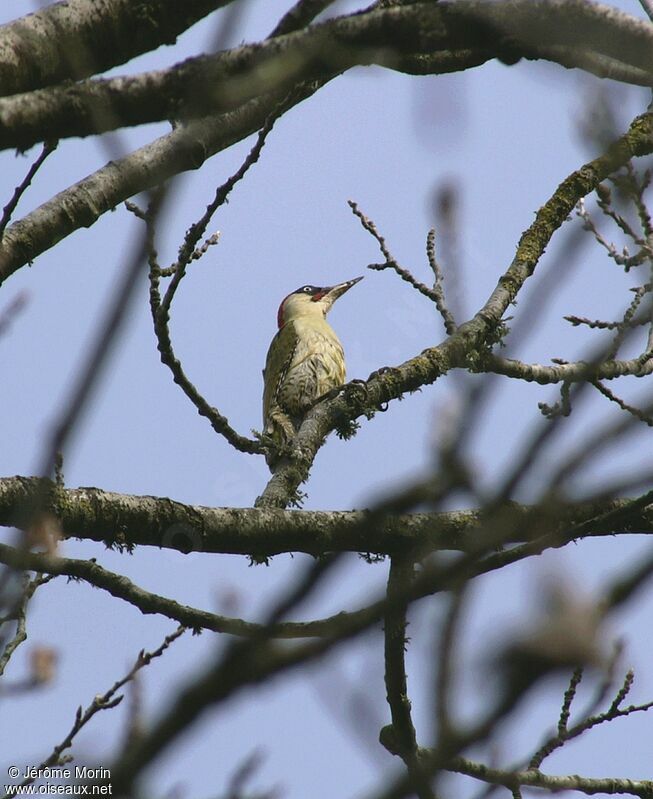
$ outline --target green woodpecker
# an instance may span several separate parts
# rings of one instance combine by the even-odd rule
[[[264,431],[279,447],[291,439],[299,428],[303,417],[317,399],[345,381],[345,362],[343,348],[335,332],[326,320],[326,315],[336,300],[363,278],[359,277],[331,287],[303,286],[284,298],[278,310],[278,330],[270,345],[263,374],[264,380],[263,409]],[[277,461],[273,454],[265,457],[272,468]]]

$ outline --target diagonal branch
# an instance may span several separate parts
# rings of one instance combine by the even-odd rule
[[[483,307],[440,344],[430,348],[396,367],[373,373],[363,385],[351,384],[345,386],[337,397],[317,404],[307,415],[292,445],[293,453],[299,453],[279,466],[256,503],[260,507],[285,507],[295,495],[300,484],[307,479],[314,458],[329,433],[362,416],[372,414],[387,402],[433,382],[453,368],[467,367],[478,351],[484,351],[492,340],[504,314],[534,270],[549,241],[582,197],[593,191],[600,182],[633,157],[653,152],[653,115],[647,113],[635,119],[627,133],[615,142],[605,154],[589,162],[567,177],[537,213],[535,220],[522,236],[514,258]]]
[[[3,213],[0,219],[0,241],[1,241],[5,230],[21,198],[30,185],[34,177],[44,162],[48,157],[57,147],[57,143],[46,142],[43,146],[42,151],[30,167],[23,181],[15,188],[14,193],[8,203],[3,209]]]
[[[0,646],[2,650],[0,654],[0,676],[2,676],[9,661],[18,647],[27,639],[26,625],[27,607],[36,590],[41,586],[51,580],[53,576],[44,576],[40,573],[31,579],[25,578],[19,602],[13,612],[0,619],[0,626],[11,621],[15,621],[16,627],[13,637],[5,643],[0,636]]]
[[[419,281],[406,269],[401,266],[391,254],[383,237],[379,232],[374,222],[365,215],[354,201],[349,199],[348,203],[353,213],[360,221],[364,229],[374,237],[386,261],[381,264],[370,264],[367,268],[377,271],[382,271],[387,268],[393,270],[398,276],[439,307],[441,295],[436,288],[432,289]]]
[[[70,730],[61,742],[55,746],[52,752],[34,771],[39,774],[42,770],[52,766],[56,766],[70,761],[71,757],[63,754],[66,750],[70,749],[77,735],[91,720],[97,713],[114,708],[122,701],[124,695],[117,693],[120,689],[135,678],[139,671],[148,666],[153,660],[162,656],[172,643],[185,633],[186,629],[181,625],[174,632],[167,636],[159,647],[155,650],[148,652],[141,650],[132,666],[125,676],[118,680],[104,694],[97,694],[89,705],[84,709],[80,706],[75,715],[75,720]],[[25,786],[34,783],[35,777],[27,777],[18,785]],[[15,793],[9,792],[1,799],[7,799]]]
[[[26,148],[47,137],[85,136],[121,127],[176,118],[181,114],[191,117],[232,110],[245,102],[272,92],[286,92],[305,81],[322,81],[353,66],[374,64],[401,71],[415,72],[414,57],[437,53],[446,63],[428,62],[432,71],[449,71],[445,56],[467,49],[487,60],[497,58],[511,64],[523,57],[550,59],[568,67],[579,67],[603,76],[653,86],[653,32],[646,23],[603,5],[572,0],[506,0],[494,3],[470,0],[454,3],[418,3],[380,8],[335,19],[253,45],[246,45],[216,55],[191,58],[171,68],[129,77],[85,81],[75,85],[42,89],[0,100],[0,148]]]
[[[283,16],[270,35],[272,37],[283,35],[298,30],[311,23],[316,17],[330,6],[334,4],[335,0],[298,0],[290,10]]]
[[[143,216],[147,229],[149,245],[149,257],[150,307],[161,360],[171,371],[174,381],[182,390],[201,416],[207,418],[216,433],[223,436],[232,446],[240,451],[252,454],[261,452],[259,443],[237,433],[226,417],[210,404],[187,377],[181,363],[174,353],[169,325],[172,301],[191,261],[201,256],[209,245],[217,240],[217,236],[210,237],[198,251],[197,246],[215,212],[226,203],[235,185],[244,178],[250,168],[258,161],[268,136],[277,120],[291,102],[290,98],[285,98],[265,121],[252,148],[238,170],[223,184],[217,188],[213,199],[208,205],[203,215],[188,229],[176,261],[169,268],[162,270],[157,260],[154,243],[156,231],[150,208]],[[171,277],[163,296],[161,296],[160,284],[163,274]]]
[[[569,707],[575,694],[576,687],[582,674],[582,670],[576,670],[566,693],[557,733],[544,742],[528,761],[527,771],[537,771],[545,759],[562,747],[569,741],[579,737],[589,730],[597,726],[634,713],[646,712],[653,707],[653,702],[625,707],[621,707],[632,686],[634,675],[632,670],[627,673],[621,686],[614,699],[606,711],[588,716],[572,726],[568,727]]]
[[[131,604],[145,614],[160,614],[194,630],[204,630],[244,637],[252,637],[261,633],[262,625],[213,613],[181,604],[171,599],[145,590],[122,575],[108,571],[93,560],[84,560],[39,553],[33,553],[0,544],[0,562],[14,569],[47,573],[48,577],[37,577],[27,585],[16,613],[18,625],[17,633],[0,656],[0,675],[16,647],[25,640],[25,606],[37,587],[57,575],[64,575],[87,583]],[[272,638],[291,639],[331,636],[342,622],[342,613],[319,620],[304,622],[280,622],[267,632]],[[366,615],[367,611],[363,609],[347,615]]]
[[[69,0],[54,3],[34,13],[0,26],[0,95],[4,96],[27,91],[68,80],[78,80],[106,70],[165,44],[173,44],[177,36],[213,11],[233,1],[226,0],[149,0],[147,4],[130,0],[105,0],[101,3],[90,3],[86,0]]]
[[[610,794],[623,793],[649,798],[653,792],[653,781],[584,778],[576,775],[565,777],[553,777],[542,774],[537,768],[524,771],[490,769],[486,765],[473,763],[462,758],[462,753],[476,743],[488,740],[496,725],[511,714],[522,701],[528,690],[546,674],[558,667],[572,665],[571,661],[560,660],[558,664],[549,658],[549,647],[545,646],[539,656],[541,660],[514,661],[513,667],[505,670],[503,696],[496,697],[494,707],[485,716],[451,738],[446,748],[420,749],[418,754],[423,775],[435,776],[442,770],[468,774],[484,781],[504,785],[512,790],[514,796],[521,785],[545,788],[553,791],[576,790],[589,794],[604,793]],[[643,565],[636,568],[637,573],[611,581],[603,593],[603,597],[593,608],[602,614],[610,612],[632,597],[632,592],[621,593],[621,586],[641,587],[653,575],[653,555]],[[411,795],[412,789],[410,777],[400,773],[379,796],[385,799],[394,799]],[[623,710],[622,715],[650,709],[651,703]],[[622,688],[608,712],[614,712],[625,692]],[[580,651],[568,654],[575,660]],[[421,583],[424,577],[421,573],[415,583]],[[566,654],[562,648],[559,654]]]
[[[102,215],[133,195],[162,184],[178,173],[199,168],[207,159],[260,129],[270,115],[284,99],[284,95],[270,95],[246,104],[231,113],[190,122],[121,158],[111,162],[77,183],[60,192],[33,211],[7,228],[0,244],[0,284],[17,270],[79,228],[92,226]],[[311,96],[320,86],[310,83],[292,96],[291,103],[285,110]]]

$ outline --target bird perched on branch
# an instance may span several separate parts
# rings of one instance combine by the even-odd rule
[[[326,315],[336,300],[363,278],[359,277],[330,287],[303,286],[284,298],[278,310],[278,330],[270,345],[263,374],[264,380],[263,409],[264,433],[270,437],[279,449],[295,435],[305,414],[321,396],[344,383],[346,371],[343,348],[335,332],[326,320]],[[279,458],[270,452],[265,458],[272,469]]]

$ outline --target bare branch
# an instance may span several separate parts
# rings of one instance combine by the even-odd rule
[[[27,638],[26,628],[27,614],[27,606],[33,595],[38,588],[51,580],[53,576],[45,576],[38,574],[32,579],[25,577],[20,599],[15,608],[9,615],[0,619],[0,626],[6,623],[15,622],[16,628],[13,638],[6,643],[3,650],[0,654],[0,676],[2,676],[9,661],[16,650]],[[7,690],[3,685],[0,692]],[[35,685],[31,679],[28,684]],[[0,645],[4,643],[0,638]]]
[[[604,396],[623,410],[625,410],[638,420],[643,422],[647,425],[653,428],[653,417],[649,414],[645,413],[636,407],[629,404],[617,396],[609,389],[598,381],[592,381],[596,389]]]
[[[385,680],[387,700],[391,711],[392,723],[381,730],[381,743],[392,753],[400,756],[406,765],[416,793],[420,799],[433,799],[434,795],[428,781],[422,773],[418,757],[418,750],[415,730],[411,716],[411,705],[408,693],[405,662],[406,634],[407,622],[406,618],[407,604],[405,600],[408,585],[412,582],[414,565],[411,557],[392,558],[389,572],[387,592],[388,604],[384,622],[385,662]]]
[[[590,778],[577,775],[559,776],[546,775],[537,770],[517,772],[499,770],[462,758],[456,758],[447,765],[449,770],[476,778],[485,782],[502,785],[512,790],[514,786],[542,788],[551,792],[568,791],[577,791],[588,795],[603,794],[611,795],[622,794],[637,796],[647,799],[653,790],[653,781],[638,781],[615,778]]]
[[[455,685],[456,639],[465,598],[466,584],[451,592],[445,618],[441,630],[441,634],[437,641],[437,651],[433,653],[437,659],[437,670],[434,694],[436,705],[434,714],[437,719],[437,748],[447,748],[451,739],[456,737],[451,711]]]
[[[129,790],[137,776],[181,734],[200,718],[210,708],[219,705],[248,685],[255,685],[272,676],[292,669],[303,663],[309,663],[322,655],[336,644],[369,625],[368,618],[361,629],[353,629],[345,623],[332,637],[292,647],[280,647],[270,640],[271,631],[283,616],[309,597],[336,562],[338,558],[328,558],[309,567],[295,584],[285,591],[268,613],[260,633],[250,639],[235,642],[212,660],[199,676],[187,683],[144,736],[114,764],[111,770],[113,790],[119,795]]]
[[[578,668],[574,670],[568,689],[565,693],[562,707],[558,724],[558,731],[559,735],[567,734],[571,705],[575,697],[578,686],[582,680],[583,672],[583,668]]]
[[[640,0],[640,4],[651,20],[653,22],[653,2],[650,0]]]
[[[303,81],[322,81],[353,66],[375,64],[399,70],[411,71],[415,55],[470,50],[487,59],[547,58],[560,61],[566,67],[578,66],[601,75],[653,86],[653,65],[650,53],[653,34],[648,24],[604,6],[571,0],[556,3],[519,0],[489,4],[470,0],[464,3],[444,4],[418,3],[381,8],[337,18],[285,36],[276,36],[261,44],[243,46],[220,54],[189,59],[169,69],[135,76],[82,82],[68,88],[55,87],[0,100],[0,147],[26,148],[43,139],[46,128],[50,137],[83,136],[125,126],[179,117],[180,108],[189,117],[233,110],[241,104],[271,92],[287,92]],[[201,103],[188,102],[194,96],[201,96]]]
[[[16,188],[12,197],[4,208],[2,216],[0,219],[0,240],[1,242],[5,230],[22,196],[30,185],[32,180],[41,166],[47,158],[57,147],[57,142],[53,143],[45,143],[40,154],[31,166],[22,182]]]
[[[525,694],[543,675],[568,664],[567,656],[575,660],[585,650],[583,645],[577,650],[575,640],[568,639],[573,651],[566,652],[563,648],[554,659],[548,645],[537,654],[531,650],[531,660],[514,659],[504,675],[504,696],[499,698],[495,706],[487,715],[464,732],[450,736],[448,748],[440,747],[420,750],[419,757],[423,774],[433,776],[442,770],[464,773],[482,780],[503,785],[513,791],[521,786],[541,787],[554,791],[568,789],[589,793],[627,793],[648,798],[653,790],[653,782],[645,781],[582,778],[575,775],[568,777],[550,777],[541,773],[538,769],[501,771],[463,759],[460,754],[471,745],[487,738],[500,720],[506,718],[522,700]],[[645,564],[635,569],[636,574],[629,572],[626,578],[612,581],[604,592],[602,601],[587,607],[588,613],[597,614],[596,621],[600,623],[600,616],[632,597],[633,590],[653,575],[653,556]],[[619,714],[626,715],[633,712],[644,712],[653,706],[653,702],[618,710],[628,691],[629,676],[606,713],[586,720],[587,726],[580,725],[576,735]],[[408,796],[410,792],[410,779],[401,775],[380,795],[385,799]],[[568,624],[564,607],[559,622]],[[554,635],[556,647],[560,647],[564,639]],[[562,722],[566,725],[566,708],[563,706]],[[532,644],[535,638],[531,634],[526,640]],[[570,695],[576,690],[573,682]],[[547,643],[546,634],[541,643]]]
[[[436,258],[435,249],[435,229],[431,229],[428,234],[426,251],[429,264],[434,274],[434,282],[433,291],[435,304],[444,322],[445,330],[448,335],[452,335],[456,329],[456,324],[453,316],[446,303],[444,291],[444,276],[439,263]]]
[[[209,404],[187,377],[180,362],[174,354],[169,326],[170,310],[173,299],[191,261],[199,258],[217,238],[212,236],[198,251],[197,245],[215,212],[224,204],[235,185],[243,178],[251,166],[257,162],[267,137],[278,118],[291,104],[287,97],[266,120],[253,147],[237,172],[215,191],[215,195],[202,217],[189,228],[179,252],[177,261],[163,270],[156,261],[155,241],[155,223],[149,208],[147,213],[137,212],[146,222],[148,235],[150,294],[150,305],[161,361],[169,368],[176,383],[195,406],[200,414],[208,419],[213,429],[239,451],[255,454],[262,452],[259,443],[238,434],[230,425],[227,418]],[[163,275],[171,275],[171,280],[162,299],[160,291],[160,280]]]
[[[143,236],[143,241],[139,243],[122,273],[121,278],[95,337],[83,363],[64,409],[53,426],[42,456],[40,475],[50,477],[54,472],[55,465],[88,401],[118,334],[126,318],[136,281],[147,257],[147,239]],[[164,195],[160,193],[157,204],[157,213],[163,203]]]
[[[533,364],[490,354],[484,355],[478,365],[478,371],[484,371],[530,382],[536,382],[542,385],[565,383],[582,383],[595,380],[610,380],[629,375],[639,377],[653,373],[653,352],[646,351],[636,358],[625,360],[602,359],[597,361],[582,361],[559,363],[553,365]]]
[[[173,44],[177,36],[214,10],[228,4],[231,0],[184,0],[183,4],[174,0],[153,0],[145,14],[143,7],[131,0],[106,0],[98,5],[89,4],[86,0],[69,0],[53,3],[42,9],[0,27],[0,94],[9,95],[28,91],[70,79],[78,80],[106,70],[165,44]]]
[[[256,503],[257,507],[285,507],[308,475],[313,459],[329,433],[344,423],[373,413],[385,403],[402,396],[406,392],[434,382],[453,367],[468,367],[470,358],[475,359],[478,352],[486,349],[488,341],[493,341],[504,314],[534,270],[544,250],[554,233],[564,222],[580,198],[594,189],[600,182],[634,156],[649,153],[653,147],[650,132],[653,117],[646,114],[634,119],[628,132],[610,147],[605,154],[585,165],[565,179],[537,214],[534,222],[522,236],[515,257],[485,304],[472,319],[459,326],[454,334],[437,346],[428,349],[397,367],[370,376],[363,386],[351,384],[344,387],[338,397],[319,403],[309,412],[293,442],[293,453],[299,453],[278,468]]]
[[[298,0],[293,6],[281,19],[270,35],[270,38],[286,34],[300,29],[311,23],[318,15],[335,2],[335,0]]]
[[[103,694],[96,695],[90,704],[84,709],[80,706],[77,711],[73,725],[63,740],[55,746],[52,752],[35,770],[39,771],[51,766],[61,765],[72,760],[71,755],[62,755],[65,751],[71,747],[76,736],[81,730],[98,712],[115,708],[122,700],[124,696],[117,693],[124,685],[133,680],[138,672],[164,653],[174,641],[180,637],[187,629],[180,625],[176,631],[166,637],[160,646],[155,650],[148,652],[141,650],[131,668],[124,677],[117,681]],[[25,786],[34,782],[34,777],[28,777],[18,785]],[[8,794],[2,798],[7,799],[12,794]]]
[[[620,707],[631,688],[634,677],[633,671],[629,671],[625,677],[623,683],[607,711],[594,715],[590,715],[568,728],[568,711],[571,700],[567,701],[569,690],[565,697],[565,701],[557,734],[546,741],[532,757],[528,765],[528,771],[538,770],[543,760],[570,741],[599,725],[612,721],[620,717],[624,717],[636,712],[646,712],[653,707],[653,702],[630,706],[626,708]],[[570,686],[570,691],[574,691],[579,681],[573,677]],[[575,676],[579,673],[577,669]]]
[[[35,499],[43,497],[43,508],[58,519],[66,537],[97,541],[111,547],[155,546],[186,552],[207,552],[253,556],[270,556],[284,552],[303,552],[314,555],[337,551],[401,554],[417,548],[421,551],[447,550],[470,551],[478,540],[478,531],[488,519],[483,509],[434,513],[389,513],[373,514],[368,511],[284,511],[277,509],[236,508],[215,508],[187,505],[165,498],[119,494],[92,488],[65,489],[31,478],[0,478],[0,525],[19,526],[32,513]],[[501,541],[512,543],[528,541],[530,530],[537,540],[548,524],[552,537],[572,531],[573,537],[613,535],[621,532],[646,534],[653,533],[653,512],[648,505],[626,499],[603,499],[588,503],[555,503],[548,496],[542,505],[525,506],[512,503],[494,509],[501,526]]]
[[[284,97],[272,95],[249,103],[232,113],[193,122],[178,127],[170,133],[120,159],[114,160],[94,173],[61,192],[22,219],[9,226],[0,244],[0,283],[22,266],[34,260],[39,254],[52,247],[68,235],[81,227],[89,227],[102,215],[133,195],[161,184],[178,173],[199,168],[209,157],[258,130]],[[313,94],[320,86],[308,85],[293,99],[297,103]]]
[[[381,264],[370,264],[367,268],[379,271],[390,268],[406,282],[437,305],[440,299],[438,293],[435,289],[431,289],[422,283],[416,280],[412,274],[398,263],[391,254],[388,248],[384,237],[380,234],[373,221],[363,214],[356,203],[349,199],[348,203],[354,215],[358,217],[362,225],[376,240],[385,259],[385,263]]]
[[[84,560],[22,551],[0,543],[0,561],[13,569],[40,570],[51,575],[40,579],[40,585],[58,575],[65,575],[76,580],[81,580],[131,604],[145,614],[160,614],[178,622],[185,627],[194,630],[205,630],[248,638],[254,637],[264,632],[271,638],[292,639],[332,636],[340,627],[344,616],[366,616],[369,612],[367,608],[348,614],[339,613],[333,616],[314,621],[278,623],[265,630],[262,625],[197,609],[145,590],[122,575],[109,571],[96,563],[94,559]],[[25,639],[24,630],[25,615],[24,610],[25,599],[14,615],[19,627],[10,651],[5,660],[0,656],[0,673],[15,648]]]

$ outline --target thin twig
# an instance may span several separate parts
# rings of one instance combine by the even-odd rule
[[[530,759],[527,770],[537,770],[545,759],[568,742],[577,738],[589,730],[600,725],[637,712],[646,712],[653,707],[653,702],[621,708],[620,706],[630,689],[633,679],[633,674],[630,670],[626,675],[623,683],[607,711],[599,714],[591,715],[569,728],[558,729],[558,734],[546,741]]]
[[[189,681],[177,694],[174,700],[140,741],[120,758],[111,769],[113,790],[120,795],[129,793],[134,781],[143,769],[211,706],[219,704],[248,685],[258,684],[278,673],[303,663],[307,663],[322,655],[352,632],[341,625],[335,636],[293,647],[280,647],[271,640],[272,631],[282,617],[310,596],[340,559],[336,556],[317,562],[309,567],[297,582],[286,591],[266,615],[260,633],[247,640],[234,642],[215,657],[201,675]]]
[[[150,306],[161,360],[171,371],[173,378],[201,415],[208,419],[215,432],[224,437],[233,446],[240,451],[257,455],[262,451],[259,442],[240,435],[231,426],[227,418],[207,402],[187,376],[174,352],[169,327],[170,308],[176,292],[190,262],[201,257],[211,245],[217,243],[217,234],[210,236],[198,250],[197,245],[213,215],[226,201],[233,188],[245,175],[251,166],[257,162],[267,138],[276,121],[291,101],[288,96],[266,120],[258,135],[257,140],[238,170],[223,184],[216,191],[204,214],[189,229],[180,248],[177,260],[165,270],[159,266],[154,245],[155,232],[154,221],[149,211],[139,213],[145,219],[148,229],[148,258],[150,266]],[[172,276],[162,299],[160,291],[160,279],[165,275]]]
[[[623,320],[610,322],[601,320],[592,320],[588,318],[571,315],[562,317],[567,321],[574,326],[586,326],[591,329],[600,329],[613,330],[622,328],[625,325]],[[626,324],[631,327],[638,327],[650,323],[650,315],[632,317]]]
[[[445,329],[448,335],[452,335],[455,331],[457,326],[453,315],[449,309],[446,302],[444,290],[444,276],[440,265],[436,257],[435,250],[435,229],[431,228],[427,236],[427,246],[426,248],[428,261],[434,274],[434,284],[433,289],[434,297],[434,301],[444,323]]]
[[[381,271],[387,268],[391,269],[405,281],[422,294],[432,301],[437,306],[440,301],[440,297],[437,291],[430,288],[416,279],[409,271],[399,265],[390,252],[384,238],[379,232],[374,223],[362,212],[354,201],[348,200],[348,204],[354,214],[360,221],[364,229],[374,237],[378,244],[382,254],[385,259],[385,263],[381,264],[369,264],[367,268],[377,271]]]
[[[596,389],[608,399],[622,409],[630,413],[633,417],[651,427],[653,427],[653,416],[644,412],[638,408],[627,403],[616,395],[599,381],[591,381]]]
[[[224,616],[178,603],[174,600],[148,591],[135,584],[124,576],[105,569],[93,560],[76,559],[23,551],[0,543],[0,561],[14,568],[21,568],[46,572],[51,575],[41,581],[46,582],[54,576],[63,575],[85,582],[131,604],[145,614],[160,614],[178,622],[185,627],[195,630],[205,630],[250,638],[262,633],[262,625],[236,618]],[[297,639],[332,635],[337,626],[341,613],[327,618],[304,622],[284,622],[276,624],[268,633],[272,638]]]
[[[316,17],[329,6],[333,4],[336,0],[298,0],[293,6],[281,19],[268,38],[271,38],[289,33],[300,29],[311,23],[315,17]]]
[[[189,229],[179,250],[177,261],[171,264],[169,268],[173,275],[172,279],[166,290],[162,305],[161,313],[168,314],[174,295],[190,261],[198,258],[200,254],[196,249],[198,243],[213,216],[218,209],[227,202],[229,195],[237,183],[242,180],[251,167],[258,161],[267,138],[275,123],[286,108],[289,98],[286,98],[266,120],[258,134],[256,142],[239,168],[227,181],[217,188],[213,199],[206,208],[205,212]]]
[[[53,151],[57,148],[58,142],[46,142],[43,146],[41,152],[28,171],[23,181],[15,189],[12,197],[4,208],[2,216],[0,219],[0,242],[2,239],[6,228],[22,196],[30,185],[32,180],[44,162]]]
[[[620,253],[615,244],[607,239],[600,233],[582,198],[577,205],[576,213],[583,221],[583,228],[591,233],[599,245],[605,249],[611,259],[627,270],[635,266],[639,266],[652,255],[645,243],[639,240],[640,250],[632,257],[625,246]],[[599,203],[604,213],[614,219],[616,217],[621,223],[622,231],[626,224],[622,217],[608,210],[608,205]],[[636,236],[631,229],[632,238]],[[605,193],[608,190],[604,188]]]
[[[451,712],[452,699],[455,694],[456,656],[456,638],[466,593],[467,583],[450,593],[448,608],[437,644],[437,659],[436,682],[434,696],[436,703],[435,715],[437,719],[438,731],[438,746],[447,746],[450,738],[457,735],[452,719]]]
[[[27,616],[27,607],[29,602],[38,588],[53,579],[54,575],[47,575],[37,574],[32,580],[25,576],[22,593],[19,601],[13,610],[6,616],[0,618],[0,625],[14,621],[16,622],[16,629],[13,638],[5,644],[4,649],[0,656],[0,677],[3,673],[10,659],[16,650],[27,638],[26,626]]]
[[[521,771],[509,771],[497,769],[459,757],[447,764],[447,770],[466,775],[485,782],[502,785],[512,791],[519,787],[535,787],[554,793],[565,791],[576,791],[589,795],[602,794],[611,795],[624,794],[649,799],[653,790],[653,781],[612,778],[598,778],[584,777],[576,774],[561,776],[547,775],[537,770]]]
[[[164,653],[174,641],[188,629],[180,625],[172,634],[168,635],[157,649],[150,652],[140,651],[133,665],[124,677],[115,682],[104,694],[96,695],[88,706],[84,710],[81,705],[77,710],[74,723],[65,738],[55,746],[51,754],[36,768],[37,772],[48,767],[62,765],[73,759],[71,755],[63,755],[64,751],[71,747],[75,738],[80,731],[98,712],[114,708],[122,701],[125,695],[117,695],[118,691],[135,677],[138,672]],[[24,787],[34,782],[35,777],[28,777],[19,784]],[[11,794],[7,794],[1,799],[8,799]]]

